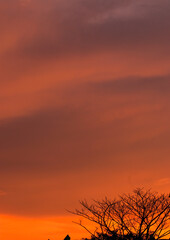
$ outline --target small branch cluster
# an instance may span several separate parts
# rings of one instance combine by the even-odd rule
[[[146,240],[157,239],[161,239],[166,236],[170,235],[170,196],[166,194],[160,194],[153,192],[149,190],[145,191],[142,189],[135,189],[132,194],[124,194],[118,197],[119,199],[110,200],[106,198],[101,201],[93,201],[92,205],[85,201],[80,201],[81,209],[76,209],[73,213],[79,216],[88,220],[96,225],[96,229],[93,233],[83,224],[81,219],[79,223],[78,223],[81,227],[85,228],[92,236],[93,239],[142,239]]]

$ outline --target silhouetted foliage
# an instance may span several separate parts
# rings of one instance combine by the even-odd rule
[[[80,201],[81,209],[77,209],[72,213],[77,215],[83,218],[87,219],[95,224],[96,228],[94,232],[90,231],[82,222],[82,219],[78,224],[87,230],[91,235],[91,240],[134,240],[152,240],[164,238],[170,234],[170,195],[164,194],[159,194],[150,190],[137,189],[131,194],[123,194],[117,199],[110,200],[107,198],[101,201],[95,201],[94,200],[92,204],[88,204],[87,201]]]
[[[68,235],[63,239],[66,240],[70,240],[70,236]]]

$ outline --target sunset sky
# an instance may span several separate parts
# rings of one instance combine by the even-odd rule
[[[79,240],[88,234],[77,225],[72,223],[75,217],[69,214],[66,209],[72,210],[79,207],[79,199],[101,199],[105,196],[114,197],[124,192],[130,192],[137,187],[151,188],[160,192],[168,192],[170,188],[170,11],[170,0],[0,0],[0,158],[0,238],[4,240],[62,240],[69,233],[72,240]]]

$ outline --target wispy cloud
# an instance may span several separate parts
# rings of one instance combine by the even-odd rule
[[[170,185],[170,178],[161,178],[157,180],[156,179],[155,185],[159,186]]]

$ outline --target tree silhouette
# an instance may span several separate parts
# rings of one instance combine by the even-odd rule
[[[63,239],[66,240],[70,240],[70,236],[68,235]]]
[[[124,239],[130,240],[137,239],[151,240],[156,239],[161,239],[170,234],[170,195],[164,194],[159,194],[150,190],[144,190],[139,188],[134,190],[132,194],[126,194],[120,195],[118,199],[109,200],[108,197],[101,201],[96,201],[94,200],[92,204],[88,204],[87,201],[80,201],[81,209],[77,209],[72,213],[77,215],[81,217],[80,222],[76,223],[86,229],[91,235],[93,240],[98,239],[106,240],[117,239],[117,240]],[[88,219],[90,221],[95,224],[96,228],[94,232],[90,231],[82,222],[82,218]]]

